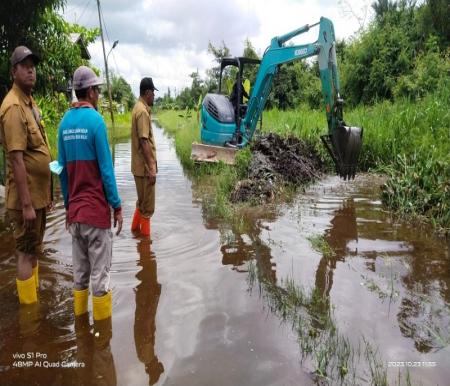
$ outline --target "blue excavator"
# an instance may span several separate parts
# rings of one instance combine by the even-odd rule
[[[318,57],[319,68],[329,133],[320,137],[335,165],[337,174],[346,179],[354,178],[362,142],[363,129],[346,125],[343,118],[343,100],[340,94],[340,88],[336,57],[334,28],[331,20],[322,17],[318,23],[306,25],[284,35],[272,39],[261,60],[239,57],[222,59],[218,93],[208,93],[203,100],[201,110],[201,144],[196,143],[192,144],[192,159],[199,162],[215,162],[222,161],[228,164],[234,164],[236,151],[248,145],[254,134],[269,95],[274,77],[280,65],[314,56]],[[232,103],[229,97],[221,93],[223,70],[229,66],[237,66],[237,106]],[[244,68],[250,65],[260,65],[247,103],[241,103],[243,94],[242,79]],[[316,42],[303,45],[286,45],[287,41],[319,25],[319,35]]]

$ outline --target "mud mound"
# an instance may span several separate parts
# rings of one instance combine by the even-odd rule
[[[237,202],[256,201],[262,203],[273,200],[277,187],[290,183],[296,185],[306,184],[319,177],[323,168],[323,162],[312,145],[305,142],[295,137],[291,137],[283,138],[276,134],[272,133],[261,137],[252,145],[252,159],[250,163],[248,175],[250,176],[248,180],[240,181],[236,185],[231,198],[232,202]]]
[[[273,184],[270,180],[246,179],[247,180],[242,180],[237,183],[231,197],[231,202],[245,202],[254,201],[255,203],[268,202],[273,201],[274,197],[274,189]]]

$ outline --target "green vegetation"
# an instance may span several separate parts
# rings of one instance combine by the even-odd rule
[[[113,103],[113,111],[118,114],[119,106],[120,105],[123,107],[124,111],[131,111],[136,101],[136,99],[132,91],[131,87],[123,77],[112,72],[111,72],[109,77],[110,79],[111,96]],[[106,115],[106,109],[109,113],[109,99],[108,90],[106,86],[102,88],[102,94],[103,98],[101,102],[101,109]]]
[[[115,113],[114,115],[115,129],[114,136],[116,140],[119,140],[129,138],[131,134],[131,113],[130,111],[123,114],[119,114]],[[112,140],[112,126],[109,111],[104,111],[103,114],[108,131],[111,142]]]
[[[321,253],[322,253],[323,256],[328,257],[333,257],[334,253],[333,249],[332,248],[326,240],[323,235],[316,234],[311,236],[307,238],[310,242],[313,249]]]
[[[87,45],[95,40],[99,33],[98,29],[88,29],[84,27],[66,22],[57,12],[66,2],[59,0],[35,0],[31,2],[19,0],[11,2],[2,2],[0,9],[0,19],[2,27],[0,33],[0,99],[1,101],[10,85],[10,66],[9,59],[12,51],[18,45],[26,45],[42,58],[37,69],[37,82],[35,90],[35,95],[49,96],[56,92],[66,92],[68,86],[74,70],[80,65],[89,64],[83,57],[80,45],[73,42],[70,33],[79,34],[82,44]]]
[[[60,93],[55,93],[51,94],[48,94],[44,97],[39,95],[35,97],[36,102],[41,110],[43,120],[49,143],[52,158],[56,159],[57,153],[57,132],[60,120],[69,107],[67,100],[64,94]]]

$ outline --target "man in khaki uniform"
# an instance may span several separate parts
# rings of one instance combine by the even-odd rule
[[[6,205],[9,216],[14,226],[14,236],[16,243],[17,267],[17,286],[20,304],[29,304],[37,302],[38,272],[37,255],[40,253],[46,224],[46,209],[51,203],[51,178],[48,164],[51,161],[47,138],[41,120],[40,113],[31,94],[36,81],[36,70],[35,66],[40,59],[25,46],[19,46],[14,51],[11,58],[13,85],[0,107],[0,128],[2,145],[7,156]]]
[[[146,236],[150,236],[150,219],[154,212],[155,208],[155,186],[157,170],[156,149],[151,124],[150,108],[153,104],[155,87],[151,78],[147,77],[141,80],[140,87],[140,97],[133,109],[132,114],[132,126],[131,131],[132,145],[131,170],[134,176],[138,198],[131,227],[132,231],[140,231],[141,235]]]

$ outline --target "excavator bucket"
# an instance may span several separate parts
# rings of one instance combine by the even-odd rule
[[[357,164],[362,144],[363,129],[358,127],[343,126],[339,126],[332,134],[321,136],[322,142],[333,160],[335,164],[337,173],[344,179],[353,179],[355,176]]]
[[[216,163],[221,161],[229,165],[234,165],[237,148],[208,145],[196,143],[192,144],[191,158],[196,162],[207,162]]]

